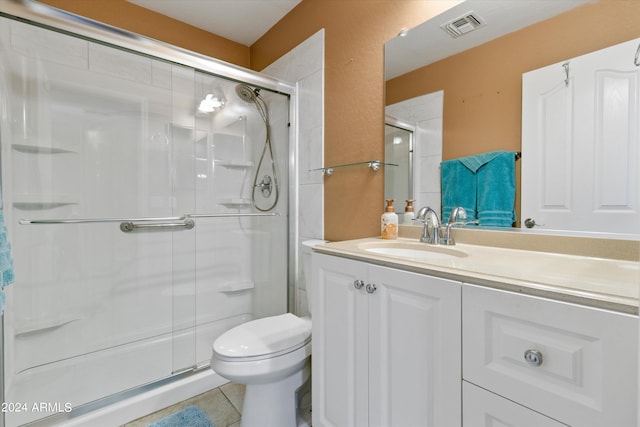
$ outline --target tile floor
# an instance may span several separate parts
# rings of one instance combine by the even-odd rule
[[[209,418],[216,427],[239,427],[245,386],[233,383],[228,383],[220,387],[204,393],[164,409],[158,411],[128,423],[121,427],[145,427],[154,422],[189,406],[194,405],[198,407],[206,413]]]

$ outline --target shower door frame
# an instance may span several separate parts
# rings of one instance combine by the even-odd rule
[[[297,106],[296,85],[241,67],[207,56],[79,16],[30,0],[0,0],[0,16],[64,33],[90,41],[179,64],[220,77],[281,93],[289,96],[289,127],[288,172],[289,176],[287,213],[289,221],[288,226],[288,259],[287,308],[290,312],[294,306],[294,297],[293,293],[298,274],[299,252],[297,245],[298,239],[298,171]],[[0,402],[4,402],[4,360],[0,359]],[[4,353],[4,316],[0,316],[0,355]],[[0,413],[0,427],[4,427],[4,416]],[[184,377],[184,373],[176,376],[176,380]],[[150,386],[142,386],[141,391],[147,390]],[[106,397],[105,400],[112,401],[113,397]],[[159,383],[172,379],[169,377]]]

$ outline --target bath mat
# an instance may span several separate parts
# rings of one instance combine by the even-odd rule
[[[190,406],[176,413],[170,415],[160,420],[149,425],[148,427],[215,427],[204,412],[196,406]]]

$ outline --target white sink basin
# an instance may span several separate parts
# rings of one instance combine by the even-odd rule
[[[361,245],[361,249],[369,252],[386,256],[408,259],[428,260],[443,259],[448,259],[466,257],[466,253],[449,247],[433,246],[418,242],[414,243],[402,242],[375,242]]]

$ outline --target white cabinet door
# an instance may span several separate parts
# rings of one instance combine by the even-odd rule
[[[360,280],[365,281],[368,275],[367,264],[336,257],[313,253],[312,258],[313,295],[312,300],[312,371],[313,425],[317,427],[368,426],[368,300],[363,293],[363,289],[355,289],[354,282]]]
[[[465,284],[463,288],[463,378],[467,381],[569,425],[584,427],[616,426],[623,427],[636,425],[637,407],[637,394],[638,320],[635,316],[541,298]]]
[[[344,427],[359,426],[400,427],[457,426],[461,425],[461,406],[460,283],[326,255],[314,253],[312,259],[314,284],[313,303],[313,354],[312,358],[313,390],[313,425]]]
[[[522,137],[522,221],[531,218],[547,229],[553,229],[640,234],[640,178],[638,171],[640,164],[640,67],[633,63],[640,39],[628,42],[523,74]]]
[[[463,427],[562,427],[566,425],[531,410],[525,407],[464,381],[463,382]]]
[[[413,273],[375,266],[369,266],[369,281],[378,288],[369,297],[369,360],[370,426],[386,427],[391,426],[422,427],[461,426],[461,346],[460,337],[461,319],[460,315],[461,287],[460,283]]]

